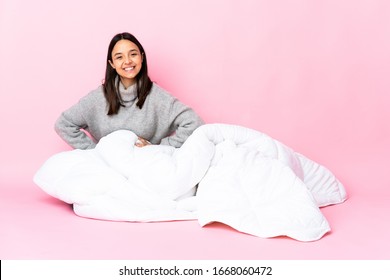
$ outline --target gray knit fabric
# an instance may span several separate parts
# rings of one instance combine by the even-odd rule
[[[139,136],[149,141],[153,144],[160,144],[180,147],[196,128],[203,124],[202,119],[189,107],[185,105],[154,83],[150,92],[141,110],[136,105],[137,98],[136,93],[136,85],[131,86],[126,90],[120,82],[120,93],[125,107],[120,107],[118,114],[109,116],[107,114],[107,102],[104,96],[103,87],[101,86],[84,97],[76,104],[61,114],[55,124],[55,129],[61,138],[74,148],[79,149],[87,149],[94,148],[97,142],[103,137],[114,131],[123,129],[132,131]],[[92,138],[88,137],[85,132],[86,130]]]

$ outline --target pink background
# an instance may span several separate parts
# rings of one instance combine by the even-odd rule
[[[58,202],[49,198],[32,183],[34,173],[50,155],[70,148],[54,133],[53,126],[59,114],[101,83],[104,76],[106,51],[110,40],[116,33],[126,31],[133,33],[142,43],[147,53],[151,78],[198,112],[207,123],[219,122],[243,125],[266,133],[332,170],[345,185],[350,198],[345,204],[324,209],[334,223],[342,225],[346,220],[337,220],[339,211],[343,211],[355,221],[343,236],[345,240],[353,239],[358,232],[364,232],[368,238],[378,232],[389,232],[390,164],[390,114],[388,108],[390,104],[390,2],[386,0],[333,0],[323,1],[301,0],[199,0],[133,1],[125,0],[107,1],[85,0],[52,1],[0,0],[0,90],[1,100],[0,191],[2,223],[17,237],[23,227],[8,215],[18,214],[25,219],[24,213],[38,215],[33,200],[45,201],[41,215]],[[7,249],[5,257],[64,257],[67,253],[54,255],[19,253],[9,242],[0,245]],[[371,257],[389,257],[388,253],[380,252],[383,246],[379,243],[370,248]],[[210,253],[209,257],[231,256],[222,252],[225,246],[215,249],[222,254]],[[170,251],[163,256],[178,258],[183,254]],[[185,222],[162,225],[180,228]],[[369,219],[369,224],[360,223],[359,217]],[[323,251],[323,258],[333,257],[330,252]],[[349,258],[357,255],[350,249]],[[236,251],[238,257],[258,255],[241,255]],[[383,215],[377,221],[375,214]],[[140,225],[145,228],[152,225]]]

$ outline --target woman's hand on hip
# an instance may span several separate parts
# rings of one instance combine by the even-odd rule
[[[141,137],[138,137],[138,139],[135,143],[135,146],[139,147],[143,147],[149,145],[151,145],[151,143],[145,139]]]

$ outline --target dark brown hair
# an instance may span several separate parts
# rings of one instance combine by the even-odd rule
[[[136,45],[139,49],[142,56],[143,56],[142,65],[140,71],[137,75],[136,78],[137,94],[138,100],[136,104],[141,110],[146,99],[146,98],[150,91],[152,86],[152,82],[148,75],[147,62],[146,55],[144,49],[138,40],[130,33],[125,32],[117,34],[113,37],[109,45],[108,49],[106,65],[105,79],[103,83],[103,86],[105,97],[108,103],[108,111],[107,115],[117,114],[122,104],[119,91],[119,85],[120,79],[116,79],[118,75],[115,69],[110,65],[109,61],[112,61],[112,52],[114,47],[118,41],[125,39],[130,41]]]

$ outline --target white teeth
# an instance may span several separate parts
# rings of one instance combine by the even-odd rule
[[[124,71],[129,71],[134,69],[134,67],[129,67],[124,69],[126,70]]]

